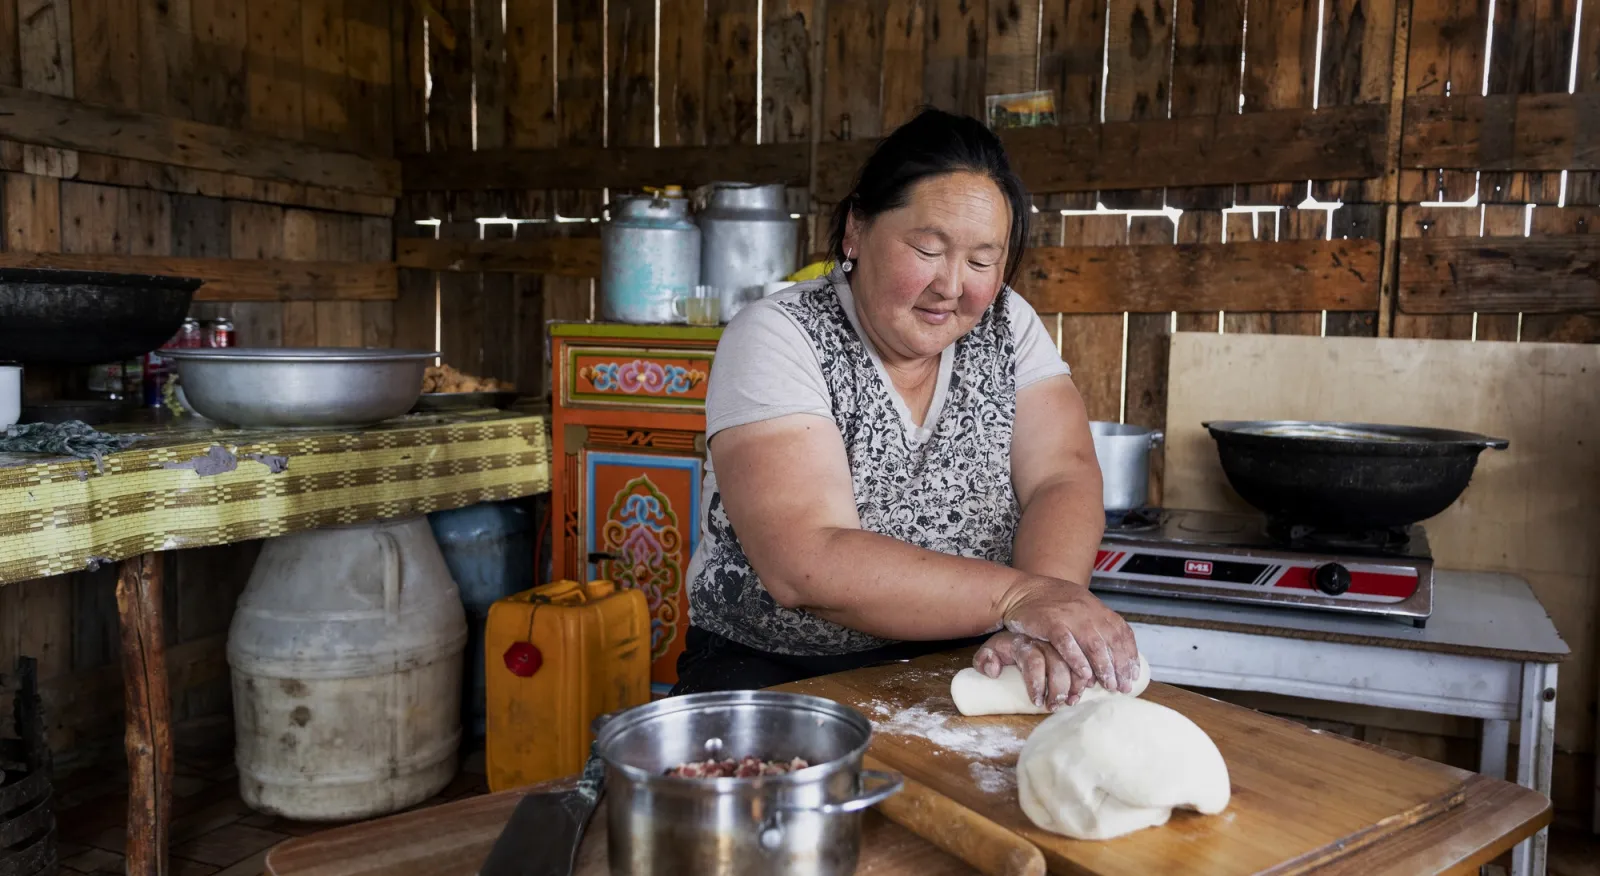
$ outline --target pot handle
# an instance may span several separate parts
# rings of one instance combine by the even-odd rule
[[[1486,437],[1483,441],[1483,446],[1487,449],[1504,450],[1509,447],[1509,443],[1508,439],[1490,437]]]
[[[1164,442],[1164,432],[1161,430],[1153,430],[1149,436],[1150,447],[1154,447],[1162,445]]]
[[[627,709],[619,709],[609,712],[603,713],[594,717],[590,724],[590,731],[593,736],[598,737],[605,726],[613,720],[621,715]]]
[[[860,773],[863,790],[851,799],[838,803],[830,803],[817,806],[780,806],[783,810],[793,812],[812,812],[824,815],[833,815],[857,813],[877,804],[899,792],[904,786],[904,777],[897,773],[868,769],[863,769]],[[865,789],[869,782],[878,782],[878,786],[869,790]]]

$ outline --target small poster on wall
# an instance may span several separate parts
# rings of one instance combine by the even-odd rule
[[[1049,126],[1057,125],[1053,90],[1036,91],[1006,94],[986,95],[986,112],[988,125],[994,130],[1009,128]]]

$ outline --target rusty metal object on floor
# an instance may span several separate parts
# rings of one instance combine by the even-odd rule
[[[52,807],[51,760],[45,740],[41,701],[38,693],[35,659],[21,656],[17,665],[17,689],[13,709],[17,739],[0,740],[0,876],[28,876],[55,872],[58,867],[56,825]]]

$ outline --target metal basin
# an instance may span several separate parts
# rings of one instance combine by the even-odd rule
[[[160,347],[177,334],[201,279],[46,269],[6,269],[0,269],[0,360],[10,359],[32,364],[99,364],[125,360]]]
[[[606,723],[597,734],[596,751],[605,762],[610,871],[615,876],[738,876],[757,873],[772,876],[845,876],[854,872],[859,853],[862,811],[898,791],[904,781],[898,775],[861,770],[861,761],[870,740],[871,726],[857,711],[823,698],[765,691],[736,691],[678,696],[631,709]],[[663,776],[665,771],[684,762],[748,756],[770,759],[804,758],[813,766],[790,774],[752,778],[687,779]]]
[[[437,356],[435,352],[344,348],[226,348],[169,350],[166,354],[175,360],[186,401],[202,417],[241,427],[302,428],[335,428],[364,426],[406,414],[420,397],[425,367]]]

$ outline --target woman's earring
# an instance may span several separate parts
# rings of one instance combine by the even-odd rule
[[[843,261],[840,266],[842,271],[846,273],[851,272],[854,266],[851,252],[847,250]]]

